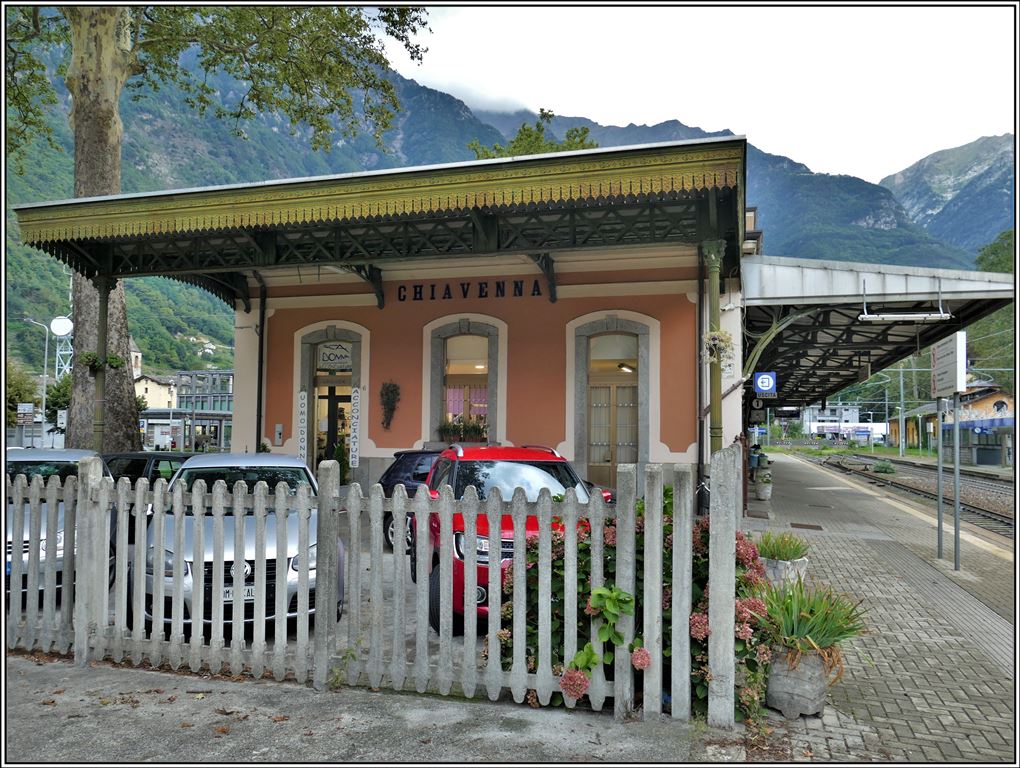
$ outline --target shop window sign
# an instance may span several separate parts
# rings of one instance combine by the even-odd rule
[[[318,370],[341,371],[352,371],[351,345],[343,342],[329,342],[318,345],[318,359],[317,366]]]

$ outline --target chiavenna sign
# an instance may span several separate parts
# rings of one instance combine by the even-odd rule
[[[457,299],[491,299],[533,297],[543,296],[540,280],[536,279],[517,279],[509,280],[501,279],[497,280],[464,281],[437,283],[420,283],[402,284],[397,287],[397,302],[415,301],[441,301]]]

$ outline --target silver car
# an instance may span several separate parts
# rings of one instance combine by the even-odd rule
[[[79,462],[86,457],[99,457],[98,453],[90,450],[26,448],[8,452],[5,464],[5,471],[12,479],[18,475],[25,475],[30,484],[34,476],[41,476],[45,484],[53,476],[58,476],[62,487],[69,477],[77,476]],[[44,494],[41,503],[39,573],[38,588],[40,601],[44,585],[44,569],[49,558],[56,558],[56,582],[58,603],[62,585],[64,532],[64,503],[60,500],[57,507],[55,542],[47,542],[47,505]],[[8,501],[6,520],[6,555],[5,592],[9,598],[14,542],[19,539],[23,565],[21,581],[22,606],[27,595],[31,521],[31,509],[26,495],[23,505],[23,529],[19,537],[13,535],[14,506]],[[104,476],[113,478],[104,462],[103,469]],[[115,530],[111,528],[111,535],[115,535]]]
[[[260,568],[264,571],[266,588],[265,615],[267,621],[276,619],[277,547],[276,514],[271,509],[267,511],[265,531],[265,561],[256,562],[255,520],[253,510],[246,510],[243,537],[245,549],[243,561],[237,561],[234,549],[235,536],[234,517],[229,506],[223,519],[223,595],[213,595],[214,550],[212,513],[207,511],[202,520],[203,562],[197,566],[194,561],[194,519],[190,505],[190,491],[198,480],[206,481],[207,503],[211,504],[213,485],[217,480],[225,480],[229,497],[237,480],[244,480],[251,494],[257,481],[265,481],[269,487],[268,503],[272,506],[277,482],[285,482],[294,496],[300,483],[309,484],[313,496],[318,494],[316,480],[303,461],[295,457],[276,454],[201,454],[188,459],[172,478],[168,487],[163,543],[160,548],[155,545],[151,523],[147,536],[146,598],[144,610],[146,624],[153,620],[152,601],[154,578],[163,577],[164,629],[168,629],[172,621],[174,522],[171,503],[174,491],[180,485],[185,493],[184,544],[183,623],[190,628],[194,611],[193,574],[198,566],[204,571],[204,596],[202,619],[204,626],[211,627],[214,601],[221,602],[224,624],[233,622],[234,565],[242,568],[244,576],[244,623],[253,622],[255,615],[255,579]],[[299,533],[297,512],[287,516],[287,618],[297,618],[299,566],[298,555]],[[313,507],[309,523],[309,614],[315,614],[315,583],[317,514]],[[340,617],[343,607],[344,546],[339,539],[335,543],[338,555],[338,572],[336,618]]]

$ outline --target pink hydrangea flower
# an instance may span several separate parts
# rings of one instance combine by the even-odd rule
[[[604,543],[608,546],[615,546],[617,541],[616,536],[616,526],[606,526],[604,530]]]
[[[705,639],[710,633],[708,616],[704,613],[695,613],[690,616],[690,633],[693,638],[700,641]]]
[[[758,645],[756,652],[756,657],[759,663],[767,663],[771,661],[772,657],[772,649],[767,645]]]
[[[564,673],[560,680],[560,687],[563,693],[573,699],[578,700],[587,692],[589,685],[589,680],[583,671],[576,669],[568,669]]]
[[[766,612],[766,608],[764,603],[760,598],[749,598],[737,599],[735,607],[736,622],[756,623],[758,621],[757,616],[764,616]]]
[[[639,647],[634,650],[631,655],[631,661],[634,668],[638,670],[643,670],[648,669],[651,664],[652,660],[651,656],[647,649],[643,647]]]
[[[735,636],[742,640],[749,640],[753,634],[753,630],[749,623],[738,623],[735,628]]]
[[[585,608],[584,613],[590,616],[594,616],[599,615],[600,611],[592,606],[591,597],[589,597]]]

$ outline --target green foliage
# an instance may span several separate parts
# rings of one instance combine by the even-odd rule
[[[66,430],[55,426],[57,421],[57,411],[69,408],[73,378],[70,374],[66,374],[57,381],[50,383],[47,387],[46,412],[46,422],[54,426],[50,429],[62,435]]]
[[[451,443],[461,440],[461,425],[449,420],[445,420],[438,425],[437,430],[440,440],[444,442]]]
[[[1007,273],[1012,274],[1015,269],[1015,230],[1010,229],[1000,233],[996,240],[981,249],[976,259],[977,268],[983,271]]]
[[[833,648],[843,641],[861,635],[866,631],[865,612],[862,607],[862,601],[854,601],[850,597],[836,592],[830,587],[806,587],[799,578],[795,583],[779,585],[763,584],[759,594],[765,606],[768,621],[767,628],[768,635],[775,644],[801,653]]]
[[[808,545],[804,540],[789,532],[775,533],[771,531],[764,531],[757,543],[759,555],[767,559],[789,561],[804,557],[808,550]]]
[[[135,399],[137,412],[141,413],[148,409],[149,405],[145,396],[136,394]]]
[[[386,381],[381,385],[380,392],[380,401],[382,412],[382,425],[384,429],[389,429],[398,403],[400,399],[400,389],[399,385],[392,381]]]
[[[38,403],[39,399],[36,394],[37,386],[35,379],[19,364],[8,356],[6,364],[6,426],[11,427],[17,424],[17,407],[19,403],[27,402]]]
[[[497,143],[491,147],[483,147],[477,139],[468,144],[468,148],[474,152],[477,159],[485,159],[531,155],[595,148],[599,145],[588,138],[589,127],[573,127],[568,130],[562,142],[546,137],[546,130],[555,116],[552,111],[540,109],[539,117],[533,126],[523,123],[517,133],[505,147]]]
[[[271,453],[271,447],[268,441],[262,440],[258,447],[256,449],[256,453]]]
[[[896,471],[894,465],[889,461],[883,460],[881,461],[877,461],[872,467],[872,472],[883,474],[895,474]]]
[[[1015,303],[1011,303],[968,327],[968,357],[973,361],[970,366],[971,371],[981,378],[993,380],[1001,386],[1004,391],[1011,394],[1015,392],[1015,380],[1011,371],[1015,371]],[[977,265],[980,270],[1013,274],[1015,266],[1015,244],[1014,229],[1000,233],[995,241],[982,249],[977,258]]]
[[[242,124],[265,112],[285,116],[294,135],[301,126],[310,129],[313,149],[329,150],[336,134],[349,139],[367,128],[378,141],[388,127],[398,106],[393,86],[383,75],[389,67],[382,38],[389,36],[401,44],[413,60],[421,61],[424,49],[411,38],[426,28],[425,9],[409,7],[372,9],[352,6],[256,6],[244,5],[196,7],[154,5],[132,7],[121,17],[130,27],[131,46],[126,63],[134,77],[126,83],[134,98],[172,84],[184,94],[186,104],[201,117],[208,112],[232,122],[234,135],[245,136]],[[7,53],[6,84],[8,95],[8,154],[20,155],[38,134],[49,138],[45,109],[57,102],[57,93],[44,63],[52,48],[69,45],[73,25],[84,22],[72,11],[39,13],[37,9],[9,9],[7,13]],[[228,75],[245,84],[240,90],[220,91],[210,80],[219,73]],[[185,54],[194,57],[195,67],[181,67]]]

